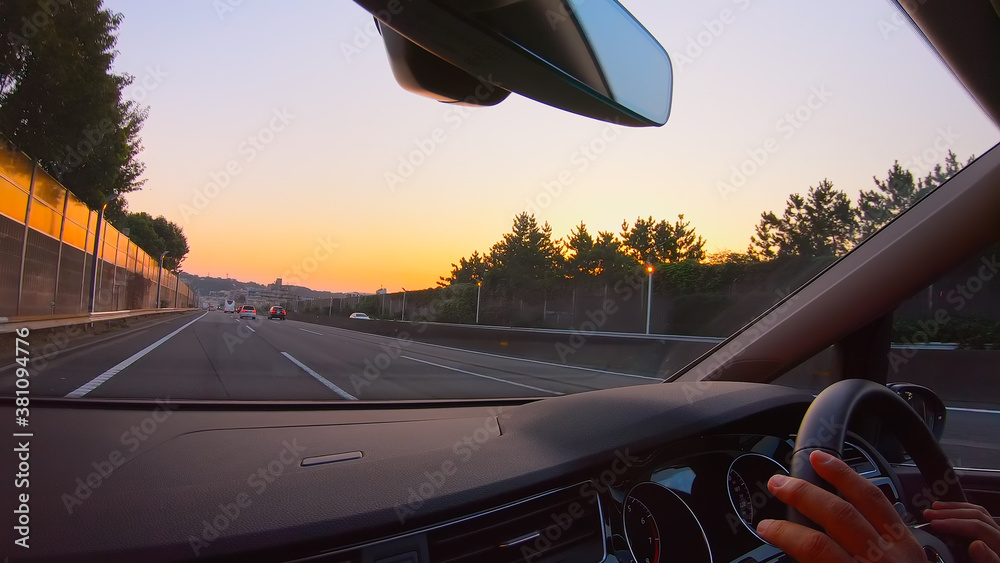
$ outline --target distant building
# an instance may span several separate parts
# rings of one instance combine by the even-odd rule
[[[276,283],[264,289],[251,288],[247,292],[247,302],[258,307],[268,307],[274,305],[283,305],[296,300],[296,295],[292,292],[281,289],[275,289],[281,287],[279,278]]]
[[[387,289],[385,288],[381,288],[376,291],[376,295],[386,295],[387,293]]]

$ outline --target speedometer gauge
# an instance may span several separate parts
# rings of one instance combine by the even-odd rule
[[[628,540],[632,549],[633,556],[637,563],[656,563],[660,561],[660,534],[651,512],[641,501],[634,497],[629,497],[625,504],[624,524],[629,533]]]
[[[784,519],[787,506],[771,494],[767,487],[767,483],[775,474],[788,475],[788,471],[771,458],[755,453],[740,455],[729,467],[727,488],[733,511],[727,518],[735,533],[743,525],[756,536],[756,526],[765,519]]]
[[[637,485],[628,493],[623,506],[625,534],[631,553],[636,563],[659,563],[681,561],[688,563],[712,563],[712,558],[703,528],[693,512],[677,493],[657,483],[645,482]]]
[[[734,470],[730,470],[728,479],[729,483],[729,490],[734,508],[741,519],[748,525],[752,524],[754,519],[754,510],[752,492],[741,475]]]

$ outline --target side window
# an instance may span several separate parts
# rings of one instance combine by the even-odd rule
[[[985,251],[977,254],[900,304],[894,312],[892,343],[888,359],[888,382],[906,382],[925,386],[935,391],[943,400],[948,410],[944,433],[940,444],[955,467],[1000,469],[1000,242]],[[775,383],[804,389],[817,393],[842,377],[837,351],[831,346],[777,379]]]
[[[931,388],[943,399],[948,410],[942,447],[955,466],[1000,469],[1000,243],[976,255],[899,306],[894,314],[893,347],[890,353],[888,380],[915,383]]]

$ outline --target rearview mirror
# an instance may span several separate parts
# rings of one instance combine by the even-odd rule
[[[669,118],[672,87],[672,70],[669,56],[656,39],[616,0],[354,0],[375,16],[388,52],[393,73],[403,88],[444,102],[484,106],[499,103],[511,92],[584,116],[628,126],[662,126]]]

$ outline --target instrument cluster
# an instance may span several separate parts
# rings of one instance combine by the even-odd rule
[[[756,527],[763,519],[785,519],[786,506],[768,491],[767,482],[775,474],[787,475],[794,439],[760,435],[726,435],[701,438],[670,449],[670,454],[654,454],[644,465],[647,469],[633,481],[622,485],[618,504],[614,503],[620,514],[611,514],[619,522],[611,528],[622,530],[613,537],[620,562],[629,560],[639,563],[682,561],[693,563],[724,561],[781,561],[787,556],[762,540],[756,533]]]

